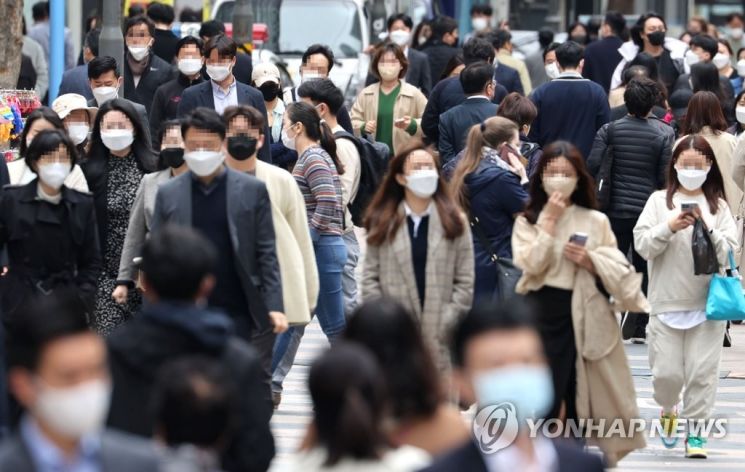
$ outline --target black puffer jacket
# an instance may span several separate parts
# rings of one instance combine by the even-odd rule
[[[612,144],[614,157],[611,175],[611,189],[610,204],[607,212],[608,216],[615,218],[636,218],[642,211],[650,195],[655,191],[664,187],[666,180],[666,169],[670,159],[674,140],[674,132],[670,126],[653,117],[642,119],[629,116],[602,126],[597,133],[587,163],[588,169],[594,178],[598,174],[608,146]],[[609,129],[612,125],[612,140],[608,138]]]

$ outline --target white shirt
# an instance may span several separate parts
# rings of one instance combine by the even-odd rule
[[[671,328],[683,330],[693,328],[706,321],[706,311],[694,310],[692,311],[682,311],[662,313],[658,315],[659,320],[669,327]]]
[[[526,457],[522,451],[516,446],[512,445],[493,454],[482,454],[486,467],[489,472],[502,472],[506,471],[515,472],[553,472],[558,471],[558,456],[554,447],[550,440],[539,436],[532,440],[534,451],[533,458]]]
[[[349,232],[353,230],[352,216],[347,205],[354,200],[357,194],[359,186],[361,173],[361,165],[359,152],[354,143],[348,139],[342,138],[336,140],[337,150],[337,156],[341,162],[344,168],[344,173],[339,176],[342,187],[342,201],[345,211],[346,228],[345,232]],[[337,124],[331,131],[335,133],[345,130]]]
[[[414,225],[413,232],[415,238],[416,236],[423,217],[425,216],[429,216],[433,208],[433,202],[431,202],[427,209],[423,213],[419,214],[415,213],[408,205],[404,199],[404,207],[406,216],[410,217]]]
[[[233,80],[229,87],[227,93],[215,82],[211,80],[215,110],[218,114],[222,115],[225,109],[230,106],[238,106],[237,87],[237,82],[234,77]]]

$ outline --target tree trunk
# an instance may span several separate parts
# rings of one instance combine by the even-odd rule
[[[21,53],[23,41],[22,28],[23,0],[0,0],[0,42],[0,88],[16,88],[21,66]]]

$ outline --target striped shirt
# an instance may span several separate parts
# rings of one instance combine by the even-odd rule
[[[342,235],[344,214],[342,200],[342,187],[336,167],[331,157],[325,150],[318,146],[312,146],[300,155],[293,171],[293,175],[304,197],[311,233],[316,232],[321,235]]]

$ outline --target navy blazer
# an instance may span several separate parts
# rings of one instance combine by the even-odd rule
[[[183,93],[178,106],[177,116],[181,119],[198,107],[215,108],[212,85],[212,80],[208,80],[203,83],[186,88]],[[237,94],[237,98],[238,104],[252,106],[262,113],[265,121],[264,136],[270,136],[270,131],[267,125],[267,113],[265,104],[262,93],[253,87],[236,80]],[[266,145],[260,148],[258,152],[258,158],[268,163],[272,163],[270,146]]]
[[[498,106],[482,96],[478,98],[466,98],[463,103],[452,108],[440,116],[438,150],[440,154],[440,159],[443,164],[449,161],[461,150],[465,147],[466,138],[471,127],[476,124],[480,123],[490,117],[496,116]]]
[[[429,466],[419,472],[449,472],[456,471],[481,472],[489,472],[485,463],[484,459],[475,442],[469,440],[466,444],[439,457]],[[565,441],[557,440],[552,442],[557,454],[558,472],[604,472],[604,466],[600,457],[583,451],[578,447],[574,447]],[[516,472],[514,471],[503,471],[507,472]]]
[[[90,85],[88,74],[88,68],[87,64],[82,64],[64,72],[60,86],[58,97],[64,94],[73,93],[80,94],[88,100],[94,99]]]
[[[280,274],[275,243],[275,237],[269,197],[265,184],[253,176],[225,168],[227,183],[227,206],[229,230],[236,262],[236,268],[248,302],[251,316],[261,331],[270,328],[269,311],[284,312]],[[187,172],[162,184],[158,189],[152,222],[152,232],[154,233],[167,222],[188,227],[192,227],[192,181],[194,177],[191,172]],[[254,291],[250,284],[261,293],[263,300],[258,300],[252,295]]]
[[[508,93],[517,92],[524,96],[524,90],[517,70],[503,63],[499,62],[495,68],[494,79],[508,91]]]

